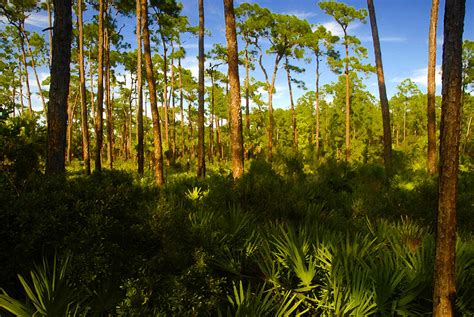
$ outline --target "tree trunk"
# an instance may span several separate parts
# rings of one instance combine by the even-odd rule
[[[23,78],[22,69],[21,65],[22,65],[20,58],[18,63],[19,77],[19,90],[20,108],[20,115],[22,115],[24,109],[23,90],[23,84],[22,80]]]
[[[297,126],[296,116],[293,98],[292,88],[291,83],[291,76],[287,56],[285,56],[285,68],[287,73],[287,77],[289,92],[290,102],[290,106],[292,118],[293,139],[293,146],[296,153],[298,150],[297,128]]]
[[[169,115],[167,91],[168,86],[167,71],[168,66],[167,61],[167,50],[166,41],[164,37],[163,33],[161,33],[161,36],[163,48],[163,101],[164,115],[164,119],[165,147],[165,151],[168,151],[170,149],[169,136]]]
[[[30,115],[31,114],[33,113],[31,96],[31,92],[29,82],[28,66],[26,58],[25,47],[24,42],[24,38],[21,33],[21,29],[19,33],[20,39],[20,44],[22,60],[24,66],[25,74],[25,80],[27,91],[28,107]]]
[[[142,71],[142,43],[141,32],[142,26],[141,9],[141,5],[140,1],[136,1],[136,27],[137,49],[137,128],[137,159],[138,171],[139,175],[144,175],[144,141],[143,112]]]
[[[347,163],[350,159],[350,88],[349,65],[349,51],[347,41],[348,41],[347,36],[346,30],[344,30],[344,36],[346,44],[345,45],[346,59],[345,66],[346,88],[346,96],[345,103],[346,101],[345,118],[345,157]]]
[[[83,0],[78,0],[78,14],[77,19],[79,32],[78,41],[79,74],[80,80],[80,91],[81,113],[82,142],[82,150],[83,157],[84,171],[86,175],[90,175],[91,170],[90,169],[89,138],[88,121],[88,115],[86,99],[85,71],[84,64],[84,44],[83,17],[82,10]],[[49,3],[49,0],[45,2]]]
[[[238,179],[242,177],[244,169],[243,144],[242,127],[242,117],[241,106],[240,85],[238,67],[238,50],[233,0],[224,0],[224,9],[225,17],[228,58],[228,73],[230,88],[230,139],[232,162],[232,171],[234,179]]]
[[[51,9],[50,0],[45,0],[46,4],[48,16],[48,20],[49,32],[48,30],[49,36],[49,44],[50,48],[49,53],[49,67],[51,67],[52,63],[52,50],[53,52],[52,45],[52,38],[53,34],[52,27],[52,18]]]
[[[102,170],[101,157],[101,153],[103,142],[103,96],[103,65],[104,59],[103,55],[104,45],[104,6],[105,8],[104,0],[99,0],[99,6],[98,29],[98,71],[97,94],[97,104],[95,116],[95,129],[96,137],[95,170],[99,172]]]
[[[181,156],[184,156],[186,146],[185,145],[185,135],[184,114],[184,99],[183,92],[182,73],[181,62],[181,58],[178,58],[179,78],[180,101],[180,105],[181,125]]]
[[[436,85],[435,81],[436,63],[436,37],[438,17],[439,0],[432,0],[429,34],[429,45],[428,68],[428,89],[427,93],[428,97],[427,110],[427,127],[428,141],[427,164],[427,168],[430,175],[435,174],[436,170],[436,116],[435,103]]]
[[[66,121],[67,115],[67,102],[69,91],[72,30],[72,5],[71,0],[54,0],[54,11],[53,46],[53,57],[51,69],[51,79],[48,111],[47,144],[46,174],[63,174],[65,170]]]
[[[211,99],[209,123],[209,160],[212,164],[213,160],[214,148],[214,130],[213,123],[215,115],[214,114],[215,108],[214,89],[215,91],[214,82],[214,71],[211,66],[210,72],[211,80]]]
[[[247,40],[245,43],[245,70],[246,74],[245,83],[245,103],[246,101],[245,108],[245,123],[247,134],[247,136],[250,140],[250,109],[249,82],[249,63],[250,63],[249,59],[248,48],[249,44]]]
[[[68,116],[66,135],[67,135],[67,156],[66,154],[68,164],[71,164],[72,160],[72,153],[73,131],[73,121],[75,113],[75,111],[77,103],[77,96],[78,98],[77,92],[72,105],[69,101],[68,104],[67,116]]]
[[[198,0],[199,12],[199,61],[198,96],[198,153],[197,172],[197,176],[201,178],[205,177],[206,170],[205,165],[205,155],[204,132],[204,57],[204,7],[203,0]]]
[[[175,78],[174,69],[174,47],[172,42],[171,64],[171,70],[170,77],[171,75],[170,90],[171,119],[172,135],[171,149],[172,151],[172,159],[174,160],[176,156],[176,136],[175,115],[175,100],[174,95],[175,85],[174,76]]]
[[[319,59],[319,55],[316,51],[315,53],[316,57],[316,85],[315,96],[316,102],[315,100],[316,106],[315,104],[316,118],[316,134],[315,138],[316,142],[316,156],[319,157],[320,141],[319,143],[320,129],[320,116],[319,95],[319,79],[320,75],[319,70],[319,63],[320,63]]]
[[[110,169],[113,170],[114,152],[114,146],[113,123],[112,109],[113,107],[111,101],[111,87],[110,80],[111,82],[110,73],[110,42],[109,31],[107,27],[104,31],[104,46],[105,54],[104,58],[105,70],[105,88],[106,110],[107,132],[107,161]]]
[[[36,82],[38,87],[38,91],[42,102],[43,112],[45,116],[46,119],[47,115],[47,108],[45,100],[41,86],[41,82],[40,81],[37,73],[35,60],[29,41],[26,33],[24,30],[24,26],[22,25],[21,27],[21,31],[25,41],[27,45],[27,49],[31,59],[31,64],[35,77]]]
[[[154,143],[155,174],[156,182],[159,187],[164,186],[163,159],[162,152],[161,133],[159,115],[157,104],[155,81],[153,70],[153,64],[151,56],[150,39],[150,35],[148,27],[148,13],[147,0],[140,0],[141,6],[141,11],[143,30],[143,34],[144,52],[146,71],[148,84],[148,88],[150,96],[150,105],[152,114]]]
[[[376,63],[378,83],[382,114],[383,128],[384,152],[384,162],[386,174],[390,176],[392,169],[392,140],[390,126],[390,116],[388,99],[387,98],[385,82],[379,38],[374,5],[372,0],[367,0],[367,2],[370,18]]]
[[[456,275],[456,204],[459,158],[460,124],[461,93],[462,79],[462,39],[465,10],[465,0],[447,0],[445,6],[444,29],[443,61],[442,68],[442,108],[440,130],[440,159],[438,189],[438,209],[437,218],[434,285],[433,302],[433,317],[445,317],[454,316],[456,289],[455,283]]]

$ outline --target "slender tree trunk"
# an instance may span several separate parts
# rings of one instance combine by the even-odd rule
[[[406,123],[407,109],[406,104],[404,108],[403,125],[403,144],[406,145]]]
[[[435,81],[436,63],[436,34],[438,18],[438,14],[439,0],[432,0],[429,34],[429,45],[428,68],[428,86],[427,121],[428,142],[427,163],[427,167],[429,174],[433,175],[436,171],[436,116],[435,103],[436,85]]]
[[[369,11],[373,42],[374,44],[374,50],[376,62],[378,83],[382,114],[383,128],[384,152],[384,164],[387,175],[390,175],[392,170],[392,139],[390,127],[390,116],[388,98],[387,98],[385,82],[379,38],[374,5],[372,0],[367,0],[368,7]]]
[[[245,84],[245,125],[247,133],[247,137],[250,138],[250,106],[249,85],[249,63],[250,65],[248,48],[249,44],[247,40],[245,43],[245,73],[246,71]]]
[[[73,122],[75,111],[77,104],[77,100],[78,94],[76,94],[73,103],[68,102],[68,108],[67,112],[68,118],[67,125],[67,129],[66,133],[67,137],[67,152],[66,150],[67,156],[66,154],[68,164],[71,164],[72,160],[72,153],[73,131]]]
[[[168,82],[167,71],[168,67],[167,60],[167,50],[166,41],[163,34],[161,32],[161,36],[163,48],[163,98],[164,116],[165,150],[166,151],[170,150],[169,135],[169,108],[167,92],[168,86]]]
[[[108,27],[104,29],[104,46],[105,54],[104,58],[105,70],[105,96],[106,110],[107,132],[107,161],[110,169],[113,169],[113,163],[114,159],[113,155],[114,149],[113,120],[112,113],[111,92],[111,87],[110,80],[111,82],[110,73],[110,40]]]
[[[84,44],[83,15],[82,10],[83,0],[78,0],[78,15],[77,19],[79,32],[78,41],[78,50],[79,66],[80,88],[81,116],[82,140],[82,149],[84,169],[86,175],[90,175],[91,171],[90,167],[89,140],[88,119],[88,115],[86,99],[85,71],[84,64]],[[49,0],[45,1],[49,4]]]
[[[176,136],[175,115],[175,100],[174,96],[175,86],[174,76],[175,78],[174,69],[174,47],[172,42],[171,64],[171,70],[170,77],[171,75],[170,88],[170,96],[171,114],[172,140],[171,145],[172,153],[172,159],[174,160],[176,156]]]
[[[189,140],[190,154],[191,160],[194,160],[195,156],[194,136],[193,126],[192,119],[192,110],[191,108],[192,104],[191,100],[189,100],[188,105],[188,111],[189,131]]]
[[[51,79],[48,112],[46,173],[49,174],[63,174],[65,170],[66,121],[67,119],[67,102],[69,91],[72,30],[72,5],[71,0],[54,0],[54,7],[53,48],[53,56],[51,70]]]
[[[438,205],[436,239],[435,266],[433,304],[433,317],[445,317],[454,316],[456,291],[455,281],[456,277],[456,265],[455,261],[456,251],[456,204],[459,158],[461,93],[462,79],[462,39],[465,10],[465,0],[446,0],[445,8],[443,57],[442,72],[442,107],[440,131],[440,159],[438,189]]]
[[[199,14],[199,61],[198,96],[198,153],[197,172],[197,176],[201,178],[205,177],[206,170],[205,163],[205,155],[204,132],[204,57],[204,7],[203,0],[198,0]]]
[[[320,78],[319,65],[320,61],[319,60],[319,55],[316,51],[315,53],[316,57],[316,86],[315,95],[316,103],[315,107],[316,115],[316,134],[315,138],[316,142],[316,156],[319,157],[320,141],[319,143],[320,133],[320,115],[319,94],[319,76]]]
[[[213,160],[214,148],[214,130],[213,123],[215,115],[214,114],[215,104],[214,93],[215,89],[214,84],[214,71],[211,67],[210,73],[211,79],[211,99],[209,123],[209,160],[212,164]]]
[[[99,0],[99,6],[98,29],[98,71],[97,94],[97,104],[95,118],[96,147],[95,160],[95,170],[99,172],[102,170],[101,158],[101,154],[103,142],[103,91],[104,87],[103,82],[103,65],[104,59],[103,55],[104,47],[104,10],[105,5],[104,0]]]
[[[144,54],[148,86],[150,97],[150,105],[152,114],[154,143],[155,173],[156,182],[159,187],[164,185],[163,161],[162,150],[161,135],[159,114],[157,104],[156,90],[153,69],[153,64],[151,56],[150,39],[150,33],[148,27],[148,11],[147,0],[140,0],[141,6],[141,11],[143,30]]]
[[[186,146],[185,145],[185,135],[184,114],[184,104],[183,88],[182,75],[181,58],[178,58],[179,78],[180,101],[180,105],[181,125],[181,155],[184,156]]]
[[[140,1],[136,1],[136,27],[137,49],[137,128],[137,159],[138,171],[139,175],[144,175],[144,142],[143,111],[142,72],[142,40],[141,31],[142,27],[141,10],[141,5]]]
[[[31,59],[31,64],[35,77],[36,82],[38,87],[38,91],[42,102],[43,112],[45,116],[46,119],[47,115],[47,108],[45,100],[41,86],[41,82],[40,81],[37,73],[35,60],[26,32],[24,32],[23,25],[21,27],[21,31],[24,37],[25,42],[27,46],[27,49]]]
[[[28,65],[27,63],[25,50],[24,39],[20,30],[20,44],[22,60],[24,66],[25,74],[25,80],[27,91],[27,96],[29,113],[32,114],[33,110],[32,107],[31,92],[29,82]]]
[[[290,102],[290,106],[292,117],[293,138],[293,146],[296,153],[298,150],[297,126],[297,123],[295,110],[293,96],[291,81],[291,76],[287,56],[285,56],[285,68],[287,73],[287,77],[289,92]]]
[[[22,114],[24,109],[23,88],[23,79],[22,68],[21,66],[22,64],[20,59],[18,63],[19,77],[19,92],[20,106],[21,106],[20,110],[20,115]]]
[[[50,47],[49,54],[49,67],[51,67],[52,63],[52,50],[53,52],[52,45],[52,38],[53,34],[52,25],[52,20],[51,7],[50,0],[45,0],[46,4],[48,16],[48,20],[49,32],[48,30],[49,38],[49,49]]]
[[[93,72],[93,61],[91,55],[91,49],[90,47],[88,59],[89,59],[89,66],[90,86],[90,92],[91,106],[91,110],[92,118],[94,118],[95,120],[96,114],[96,106],[94,98],[94,91]]]
[[[219,160],[220,162],[223,158],[223,150],[222,141],[221,143],[222,137],[221,130],[219,122],[219,117],[217,116],[215,116],[216,132],[216,140],[218,155]]]
[[[346,42],[345,46],[346,58],[345,66],[346,88],[346,98],[345,103],[346,101],[345,118],[345,158],[348,163],[350,159],[350,88],[349,65],[349,50],[347,42],[347,34],[344,28],[344,37]]]
[[[224,0],[224,7],[226,30],[226,34],[228,53],[228,73],[230,88],[230,136],[232,163],[232,171],[234,179],[238,179],[242,177],[244,168],[243,145],[242,126],[241,100],[240,91],[240,85],[238,67],[238,50],[233,0]]]

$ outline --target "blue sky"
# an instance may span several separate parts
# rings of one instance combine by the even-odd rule
[[[426,91],[426,81],[428,49],[427,39],[431,6],[431,0],[375,0],[377,19],[381,44],[387,89],[389,97],[396,93],[396,87],[404,78],[410,78],[417,83],[421,91]],[[312,24],[322,24],[337,35],[340,30],[338,25],[328,16],[320,10],[316,0],[250,0],[277,13],[291,14],[307,20]],[[223,0],[204,0],[205,12],[205,26],[212,34],[205,37],[205,49],[209,50],[214,43],[225,43],[223,8]],[[350,29],[349,33],[358,37],[369,52],[369,58],[367,62],[374,63],[370,24],[355,23]],[[280,68],[276,83],[276,92],[274,96],[274,106],[287,108],[289,103],[285,71]],[[187,56],[183,62],[183,66],[191,69],[197,77],[197,37],[185,37],[183,45],[187,51]],[[474,1],[467,0],[464,32],[464,38],[474,40]],[[122,31],[126,41],[130,43],[132,48],[136,47],[134,32],[135,18],[119,18],[119,27],[125,25]],[[47,24],[47,17],[45,12],[39,12],[31,15],[27,22],[27,29],[40,32]],[[197,25],[198,19],[197,0],[183,0],[183,14],[187,15],[192,25]],[[437,66],[441,66],[442,54],[443,20],[445,2],[441,0],[439,9]],[[314,72],[315,64],[313,60],[310,64],[302,63],[301,66],[307,71],[303,74],[299,75],[298,79],[303,80],[309,89],[314,90]],[[324,67],[321,71],[321,85],[336,80],[336,76]],[[368,89],[378,98],[378,90],[375,76],[371,76],[364,81]],[[347,0],[343,2],[358,8],[366,8],[366,0]],[[258,67],[250,74],[258,79],[263,80],[262,71]],[[30,74],[30,82],[33,92],[37,90],[33,74]],[[40,76],[43,80],[48,74],[48,70],[43,67],[40,71]],[[88,10],[85,15],[85,20],[90,20],[95,11]],[[438,94],[441,86],[441,77],[438,73],[436,83]],[[305,92],[295,87],[295,100]],[[234,0],[235,7],[247,0]],[[268,58],[268,68],[273,58]],[[39,100],[35,100],[35,104],[39,105]],[[338,49],[342,51],[342,47],[338,45]],[[223,67],[220,71],[227,71]],[[241,74],[243,80],[243,68]]]

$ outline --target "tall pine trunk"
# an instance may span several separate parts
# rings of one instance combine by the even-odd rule
[[[137,49],[137,128],[137,166],[139,175],[144,175],[144,138],[143,115],[143,95],[142,86],[143,88],[142,79],[142,36],[141,32],[142,28],[141,7],[140,1],[136,1],[136,27]]]
[[[436,116],[435,103],[436,85],[435,81],[436,63],[436,37],[438,17],[439,0],[432,0],[432,4],[430,20],[429,37],[428,75],[428,89],[427,93],[428,97],[427,108],[427,129],[428,139],[427,162],[427,167],[429,174],[433,175],[436,171]]]
[[[316,124],[316,131],[315,135],[316,147],[316,154],[318,158],[319,156],[320,144],[319,137],[320,139],[320,110],[319,89],[319,76],[320,78],[319,65],[320,61],[318,52],[315,52],[316,58],[316,83],[315,98]]]
[[[392,140],[390,126],[390,116],[388,99],[387,98],[385,82],[379,38],[374,5],[372,0],[367,0],[369,14],[370,18],[376,63],[378,83],[381,106],[382,113],[383,129],[384,153],[384,164],[387,175],[390,175],[392,170]]]
[[[143,31],[144,54],[150,101],[150,105],[152,116],[153,127],[154,147],[155,173],[155,179],[158,186],[164,186],[163,160],[162,151],[161,133],[159,115],[157,104],[156,85],[153,70],[153,64],[151,56],[150,39],[150,33],[148,27],[148,13],[147,0],[140,0]]]
[[[82,10],[83,0],[78,0],[78,15],[77,19],[79,32],[78,37],[78,52],[79,66],[80,88],[81,117],[82,139],[82,151],[83,157],[84,171],[86,175],[90,175],[91,170],[90,167],[89,140],[88,119],[88,115],[86,99],[85,71],[84,64],[84,40],[83,17]]]
[[[298,150],[297,127],[297,123],[295,109],[294,104],[292,87],[291,82],[291,76],[287,56],[285,56],[285,67],[287,74],[287,79],[289,92],[290,102],[290,107],[292,119],[293,139],[293,147],[296,153]]]
[[[230,89],[230,136],[232,163],[232,171],[234,179],[238,179],[242,177],[244,168],[243,145],[242,126],[242,116],[240,104],[241,104],[240,85],[238,67],[238,50],[233,0],[224,0],[224,5],[228,58],[228,73]]]
[[[103,82],[103,65],[104,59],[103,55],[104,51],[104,13],[105,5],[104,0],[99,0],[98,34],[98,69],[97,92],[97,103],[95,117],[96,148],[95,149],[95,170],[99,172],[102,170],[101,157],[101,153],[103,142],[103,97],[104,99],[103,91],[104,87]]]
[[[204,126],[204,58],[204,7],[203,0],[198,0],[199,14],[199,38],[198,42],[199,60],[198,92],[198,153],[197,172],[197,176],[203,178],[205,177],[206,170],[205,161]]]
[[[107,161],[110,169],[113,169],[114,153],[114,144],[113,125],[113,121],[112,110],[113,106],[111,102],[111,90],[110,63],[110,40],[109,31],[107,27],[104,31],[104,46],[105,54],[104,58],[105,74],[105,88],[106,110],[107,132]]]
[[[444,22],[444,35],[442,77],[442,107],[440,131],[440,158],[438,188],[438,205],[436,235],[434,288],[433,297],[433,317],[449,317],[455,315],[456,279],[456,204],[459,158],[460,128],[460,113],[462,93],[462,39],[465,10],[465,0],[446,0]]]
[[[349,50],[347,40],[348,42],[346,30],[344,28],[344,38],[346,43],[345,46],[346,59],[345,66],[345,71],[346,83],[345,87],[346,91],[345,101],[346,105],[345,110],[345,158],[348,163],[350,159],[350,91],[349,56]]]
[[[51,70],[51,79],[47,122],[48,120],[47,133],[47,146],[46,169],[46,174],[63,174],[65,170],[66,121],[67,119],[67,102],[69,91],[71,50],[72,32],[72,5],[71,0],[54,0],[54,7],[53,48],[53,56]]]

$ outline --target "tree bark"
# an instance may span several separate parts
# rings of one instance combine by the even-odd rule
[[[315,135],[316,143],[316,156],[319,157],[320,141],[319,143],[320,129],[320,115],[319,94],[319,77],[320,79],[319,65],[320,61],[319,60],[319,56],[318,52],[315,52],[316,60],[316,85],[315,96],[316,102],[315,100],[316,106],[315,104],[316,118],[316,137]]]
[[[103,142],[103,97],[104,99],[103,92],[103,64],[104,60],[103,56],[104,44],[104,10],[105,5],[104,0],[99,0],[99,6],[98,29],[98,69],[97,92],[97,104],[95,116],[96,149],[95,150],[95,169],[98,173],[102,170],[101,157],[101,153]]]
[[[211,65],[210,71],[211,83],[211,101],[210,106],[209,129],[209,160],[212,164],[213,160],[214,150],[214,126],[213,128],[215,113],[214,115],[215,103],[215,97],[214,93],[215,89],[214,84],[214,70]]]
[[[183,89],[182,74],[181,59],[179,56],[178,60],[179,76],[180,106],[181,124],[181,155],[184,156],[186,146],[185,145],[185,135],[184,114],[184,100]]]
[[[107,132],[107,161],[110,169],[113,170],[114,152],[114,146],[113,123],[112,109],[111,96],[111,87],[110,80],[111,82],[110,73],[110,42],[109,31],[107,27],[104,31],[104,46],[105,54],[104,58],[105,70],[105,98],[106,110]]]
[[[233,0],[224,0],[224,9],[225,17],[228,58],[228,73],[230,88],[230,136],[232,163],[232,171],[234,179],[242,178],[244,167],[242,125],[241,99],[240,92],[240,85],[238,67],[238,50]]]
[[[250,106],[249,85],[249,63],[250,65],[248,50],[248,48],[249,44],[247,40],[245,43],[245,71],[246,75],[245,80],[245,103],[246,101],[245,108],[245,125],[247,133],[247,136],[250,140]]]
[[[65,173],[65,156],[66,134],[67,102],[69,91],[72,30],[72,5],[71,0],[54,0],[54,7],[53,48],[53,57],[51,69],[51,75],[50,94],[48,111],[46,172],[48,174],[61,174]]]
[[[137,128],[137,159],[138,171],[139,175],[144,175],[144,139],[143,114],[143,95],[142,86],[143,88],[142,79],[142,36],[141,32],[142,26],[141,9],[141,5],[140,1],[136,1],[136,27],[137,49]]]
[[[78,0],[78,15],[77,19],[79,32],[78,41],[78,45],[79,53],[78,51],[79,65],[80,89],[81,115],[82,141],[82,150],[83,157],[84,171],[86,175],[90,175],[91,170],[90,167],[89,140],[88,119],[88,115],[86,99],[85,71],[84,64],[84,40],[83,19],[83,15],[82,10],[83,0]]]
[[[456,289],[455,283],[456,277],[456,204],[459,158],[461,93],[462,79],[462,39],[465,10],[465,0],[447,0],[445,5],[444,28],[443,60],[442,69],[442,107],[440,131],[440,158],[438,188],[438,207],[437,218],[434,285],[433,302],[433,317],[445,317],[454,316]]]
[[[150,101],[150,106],[152,114],[153,127],[154,147],[155,169],[155,177],[157,185],[160,187],[164,185],[163,160],[162,152],[161,133],[159,115],[157,104],[157,100],[155,82],[153,70],[153,65],[151,56],[150,39],[150,33],[148,27],[148,13],[147,0],[140,0],[143,31],[144,54]]]
[[[67,152],[66,150],[67,156],[66,154],[68,164],[71,164],[72,160],[72,153],[73,131],[73,121],[75,113],[75,111],[77,103],[77,98],[78,96],[76,92],[76,94],[73,103],[68,102],[68,108],[67,112],[68,118],[67,125],[67,129],[66,133],[67,137]]]
[[[427,93],[428,97],[427,110],[427,130],[428,138],[427,167],[429,174],[433,175],[436,171],[436,116],[435,103],[436,85],[435,81],[436,63],[436,40],[439,0],[432,0],[429,34],[429,45],[428,68],[428,89]]]
[[[345,115],[345,157],[347,163],[350,159],[350,88],[349,65],[349,50],[347,40],[347,34],[344,28],[345,49],[346,57],[345,67],[346,87],[346,96],[345,100],[346,104]]]
[[[167,71],[168,66],[167,61],[167,50],[166,41],[164,37],[163,33],[161,33],[161,36],[163,48],[163,99],[164,117],[165,147],[165,151],[168,151],[170,147],[169,138],[169,112],[167,90],[168,86]]]
[[[24,42],[24,38],[21,33],[21,29],[19,30],[21,54],[25,72],[25,80],[27,92],[27,96],[29,113],[31,114],[33,113],[31,96],[31,92],[29,82],[28,66],[26,58],[25,47]]]
[[[48,20],[49,32],[48,31],[49,37],[49,44],[50,48],[49,53],[50,54],[49,59],[49,67],[51,67],[52,63],[52,50],[53,52],[52,45],[52,38],[53,34],[52,27],[52,18],[51,9],[50,0],[45,0],[46,4],[48,16]]]
[[[380,45],[374,5],[372,0],[367,0],[368,9],[370,18],[376,63],[378,83],[382,114],[383,128],[384,152],[384,162],[386,174],[390,175],[392,171],[392,139],[390,127],[390,116],[389,105],[386,90]]]
[[[298,151],[298,147],[297,128],[297,123],[295,109],[294,105],[292,89],[291,80],[291,76],[287,56],[285,56],[285,68],[287,73],[287,77],[289,92],[290,102],[290,106],[292,118],[293,139],[293,147],[296,153]]]
[[[198,96],[198,153],[197,172],[197,176],[201,178],[205,177],[206,170],[205,163],[205,155],[204,132],[204,57],[204,7],[203,0],[198,0],[199,14],[199,38],[198,42],[199,50],[199,61]]]
[[[22,65],[20,58],[18,63],[19,79],[19,93],[20,107],[20,116],[23,112],[24,108],[23,89],[23,84],[22,80],[23,78],[22,69],[21,65]]]

